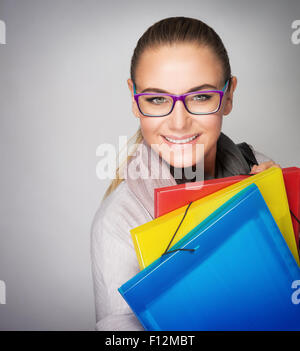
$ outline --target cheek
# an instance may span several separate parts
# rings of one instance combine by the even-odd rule
[[[214,136],[219,135],[222,125],[222,116],[218,115],[210,115],[204,117],[197,121],[196,119],[196,123],[198,124],[199,128],[197,129],[202,130],[203,130],[205,139],[209,139]]]
[[[204,144],[204,151],[205,155],[208,155],[212,149],[213,149],[216,144],[220,134],[222,125],[222,116],[218,115],[209,115],[211,116],[206,116],[206,118],[201,120],[201,129],[199,123],[199,129],[203,131],[203,134],[199,141],[200,144]]]
[[[161,128],[161,124],[162,124],[161,120],[157,118],[158,119],[154,118],[147,117],[145,118],[140,118],[140,124],[142,133],[144,138],[149,144],[153,143],[159,139],[160,132],[159,134],[159,132]]]

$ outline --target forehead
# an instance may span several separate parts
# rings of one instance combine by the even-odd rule
[[[222,64],[211,49],[207,47],[199,47],[193,44],[176,44],[178,45],[167,46],[165,45],[155,49],[147,49],[141,56],[136,71],[136,83],[140,90],[150,87],[159,88],[179,94],[195,86],[203,84],[209,84],[217,86],[221,83],[223,76]]]

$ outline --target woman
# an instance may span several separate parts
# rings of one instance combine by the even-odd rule
[[[92,237],[91,248],[96,307],[97,330],[143,330],[141,325],[117,290],[120,286],[139,272],[138,263],[129,230],[154,219],[154,189],[158,187],[169,186],[198,179],[197,165],[204,161],[202,171],[205,179],[260,172],[277,164],[246,144],[237,145],[221,131],[223,117],[232,112],[233,94],[238,81],[232,74],[226,50],[221,40],[214,30],[199,20],[185,17],[172,17],[161,20],[150,27],[139,40],[133,54],[131,65],[131,77],[128,81],[128,86],[131,93],[133,114],[140,120],[140,127],[135,136],[136,154],[128,157],[125,164],[127,173],[118,168],[115,180],[112,181],[96,214],[92,226]],[[130,167],[134,171],[143,164],[157,174],[158,169],[169,177],[138,177],[128,176]],[[196,170],[191,177],[181,177],[174,176],[182,169],[190,171]],[[199,144],[204,146],[204,152],[197,152]],[[175,98],[182,94],[180,100]],[[151,159],[151,165],[147,162]]]

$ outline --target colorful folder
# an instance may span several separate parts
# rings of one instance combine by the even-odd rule
[[[241,176],[236,176],[209,180],[205,181],[183,184],[167,187],[158,188],[154,189],[154,208],[155,218],[165,214],[188,204],[189,202],[197,200],[242,180],[250,176],[245,175]],[[300,168],[294,167],[282,168],[282,171],[290,210],[293,213],[292,220],[297,248],[299,249],[300,227],[297,219],[300,219]]]
[[[300,270],[257,186],[253,184],[243,189],[226,202],[197,226],[171,249],[194,249],[194,252],[180,251],[165,254],[135,276],[118,289],[145,329],[153,331],[189,330],[300,330],[300,304],[295,296],[298,292],[291,287],[300,280]],[[270,170],[267,177],[271,179]]]
[[[299,259],[287,198],[282,172],[281,168],[272,167],[264,171],[241,181],[203,198],[196,201],[192,204],[172,243],[172,246],[215,210],[240,191],[250,184],[255,183],[260,190],[271,212],[295,259],[300,266]],[[141,269],[145,268],[159,257],[160,257],[167,247],[183,216],[187,206],[184,206],[137,227],[130,230],[139,263]]]
[[[286,190],[287,195],[290,209],[292,213],[292,222],[294,230],[296,242],[299,251],[300,228],[298,220],[300,219],[300,168],[294,167],[290,167],[283,169],[283,174]]]
[[[198,182],[194,182],[159,188],[154,189],[154,214],[155,218],[159,217],[172,211],[180,207],[187,205],[189,202],[197,200],[201,198],[209,195],[215,192],[240,181],[248,177],[248,175],[243,175],[239,176],[235,176],[223,178],[207,180]]]

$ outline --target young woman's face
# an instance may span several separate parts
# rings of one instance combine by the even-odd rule
[[[146,142],[159,153],[161,157],[174,167],[188,167],[198,163],[203,156],[203,153],[195,152],[198,144],[204,144],[204,166],[206,171],[215,163],[216,144],[221,131],[222,123],[222,116],[228,114],[232,107],[232,95],[236,82],[234,82],[233,89],[225,94],[219,111],[209,115],[193,115],[186,110],[182,101],[177,101],[171,114],[163,117],[145,117],[140,112],[133,97],[133,88],[131,79],[128,79],[128,86],[132,93],[133,111],[136,117],[140,118],[141,131]],[[155,88],[163,90],[167,93],[176,95],[183,94],[198,86],[207,85],[206,90],[221,90],[224,84],[222,66],[211,50],[205,47],[200,48],[191,44],[180,44],[171,46],[163,46],[155,50],[148,50],[142,55],[136,71],[136,88],[137,94],[148,88]],[[182,143],[174,142],[169,139],[186,139],[195,136],[193,140]],[[156,91],[147,91],[152,94]]]

